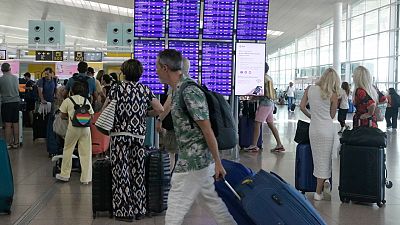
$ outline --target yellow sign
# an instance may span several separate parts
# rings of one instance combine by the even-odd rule
[[[30,72],[35,78],[36,79],[40,79],[41,77],[41,75],[45,68],[49,67],[53,69],[54,72],[55,70],[55,65],[54,63],[52,64],[28,64],[28,72]]]
[[[75,51],[74,56],[74,61],[78,61],[79,62],[84,61],[84,52],[82,51]]]
[[[53,51],[53,61],[63,61],[63,51]]]

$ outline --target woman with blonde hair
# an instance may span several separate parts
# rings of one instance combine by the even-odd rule
[[[383,96],[379,99],[377,91],[374,87],[372,83],[372,78],[369,71],[363,66],[358,66],[353,72],[354,92],[353,101],[356,108],[356,112],[353,117],[353,127],[364,126],[368,126],[377,127],[377,119],[375,115],[375,111],[377,103],[385,101],[385,97]],[[371,120],[371,125],[369,125],[369,120]]]
[[[334,69],[330,68],[323,72],[323,74],[317,83],[307,88],[301,101],[300,108],[303,113],[310,119],[309,135],[313,158],[314,168],[313,174],[317,179],[317,184],[316,191],[314,194],[314,199],[318,201],[323,199],[330,200],[330,184],[328,179],[331,177],[332,163],[332,151],[334,143],[334,129],[333,118],[335,117],[338,104],[338,95],[340,86],[340,80],[338,75]],[[305,108],[308,103],[310,105],[310,109]]]

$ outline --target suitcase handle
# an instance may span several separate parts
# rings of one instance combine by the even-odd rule
[[[238,199],[240,201],[241,201],[241,197],[240,196],[235,190],[229,183],[229,182],[224,179],[226,178],[222,178],[224,182],[226,185]]]
[[[281,177],[277,174],[271,171],[269,172],[281,181],[286,184],[288,183]]]

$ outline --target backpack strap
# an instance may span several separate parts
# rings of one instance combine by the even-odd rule
[[[188,116],[192,130],[194,128],[194,124],[195,122],[193,118],[192,117],[189,112],[186,104],[184,98],[183,92],[187,87],[192,86],[197,86],[204,94],[204,91],[201,86],[196,83],[197,82],[191,81],[187,81],[189,82],[185,82],[181,85],[179,93],[180,105],[180,106],[185,114]]]
[[[73,99],[71,95],[69,98],[72,102],[74,105],[74,106],[78,105]],[[87,99],[88,98],[84,98],[84,103],[82,104],[83,106],[86,105]]]
[[[69,98],[70,99],[74,106],[78,105],[73,99],[71,95]],[[86,99],[85,97],[85,101],[86,103]]]

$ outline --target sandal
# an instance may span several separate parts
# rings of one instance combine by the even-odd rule
[[[285,148],[282,146],[277,147],[279,146],[276,147],[272,149],[271,148],[271,152],[281,152],[285,151]]]
[[[244,148],[244,151],[247,152],[259,152],[260,148],[256,146],[249,146],[248,148]]]
[[[19,142],[18,144],[12,144],[12,148],[14,149],[18,149],[20,146]]]

